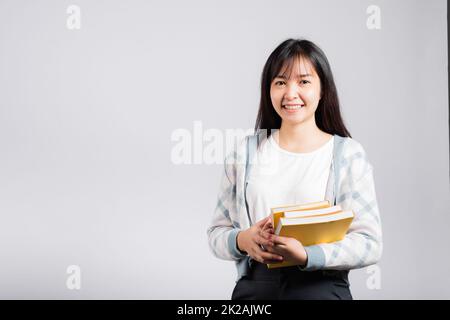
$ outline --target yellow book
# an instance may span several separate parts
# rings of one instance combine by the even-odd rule
[[[297,217],[292,217],[288,218],[284,217],[280,218],[274,233],[281,236],[288,237],[293,237],[300,241],[303,246],[307,246],[325,243],[329,243],[342,240],[346,234],[354,216],[353,211],[349,210],[347,211],[339,211],[326,214],[320,214],[311,216]],[[269,269],[272,268],[285,267],[295,265],[294,263],[287,261],[272,263],[267,265]]]
[[[304,210],[288,211],[284,212],[284,218],[294,218],[305,217],[316,216],[333,214],[342,211],[342,209],[340,205],[335,205],[337,206],[322,208],[311,210]]]
[[[281,217],[284,217],[285,212],[296,211],[310,210],[319,209],[330,207],[330,204],[328,200],[324,200],[324,201],[315,202],[297,205],[283,206],[271,208],[272,221],[274,230],[275,230]]]

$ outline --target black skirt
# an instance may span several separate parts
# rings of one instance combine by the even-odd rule
[[[251,259],[249,274],[244,276],[237,282],[232,294],[231,300],[352,300],[348,278],[349,271],[328,270],[310,271],[301,271],[297,266],[268,269],[266,265]]]

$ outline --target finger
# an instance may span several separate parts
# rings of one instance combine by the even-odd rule
[[[287,238],[282,236],[275,235],[271,234],[273,235],[270,235],[269,239],[275,244],[286,244]]]
[[[272,224],[272,220],[271,216],[268,216],[266,222],[265,221],[265,226],[271,226]]]
[[[271,250],[275,253],[282,256],[287,256],[285,255],[289,254],[289,249],[284,245],[276,244],[272,246],[271,245]]]
[[[256,244],[257,243],[264,246],[265,247],[269,247],[274,245],[273,241],[272,241],[268,239],[262,238],[264,237],[260,237],[256,240]]]
[[[283,256],[277,254],[266,252],[262,250],[258,247],[252,248],[253,258],[259,262],[264,263],[268,263],[264,261],[272,260],[278,262],[282,261],[283,260]]]
[[[264,252],[262,253],[261,254],[261,258],[265,261],[274,261],[279,262],[283,260],[283,256],[282,256],[278,254],[268,252]]]
[[[271,235],[266,229],[266,231],[262,230],[260,230],[259,234],[258,232],[259,236],[260,236],[268,240],[269,240],[269,239]]]
[[[277,254],[281,256],[285,256],[286,253],[287,255],[286,246],[282,245],[272,244],[274,245],[266,246],[265,245],[265,250],[268,252],[275,254]]]
[[[265,224],[263,228],[264,230],[267,229],[273,229],[273,226],[272,219],[269,219]]]
[[[267,238],[262,237],[264,236],[258,236],[257,240],[256,241],[258,244],[266,246],[272,246],[274,244],[273,241],[272,241]]]
[[[273,235],[273,233],[268,232],[270,231],[264,231],[266,232],[262,232],[261,235],[264,239],[271,241],[273,244],[273,240],[271,240],[271,238]]]
[[[273,232],[274,228],[269,225],[266,225],[260,230],[265,231]]]
[[[274,246],[266,246],[265,248],[267,252],[273,253],[274,254],[278,254],[278,252],[276,252],[276,250]]]
[[[255,225],[260,226],[262,226],[266,223],[269,218],[270,220],[270,216],[267,217],[257,222]]]
[[[251,257],[255,260],[261,263],[264,263],[264,259],[263,259],[261,254],[262,250],[259,248],[252,248],[252,253]]]

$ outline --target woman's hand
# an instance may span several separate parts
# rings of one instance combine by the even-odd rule
[[[286,237],[275,235],[276,234],[265,233],[264,235],[266,240],[270,241],[274,244],[269,245],[265,247],[268,252],[276,254],[283,256],[285,261],[291,261],[295,263],[295,265],[299,265],[303,267],[307,265],[307,254],[301,242],[294,238],[290,237]]]
[[[268,218],[267,220],[263,226],[262,228],[262,232],[268,232],[264,234],[270,233],[268,234],[272,234],[274,233],[273,224],[272,216],[271,215],[269,220]]]
[[[275,244],[270,240],[268,240],[269,235],[269,231],[263,229],[271,218],[271,216],[266,217],[266,218],[259,221],[254,225],[244,231],[239,232],[237,238],[237,245],[239,250],[247,252],[250,257],[259,262],[264,264],[271,263],[279,262],[283,260],[283,257],[275,253],[268,252],[264,250],[261,247],[262,244],[266,248]]]

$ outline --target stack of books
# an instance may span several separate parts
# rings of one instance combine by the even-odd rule
[[[303,246],[307,246],[325,243],[329,243],[342,240],[346,234],[354,217],[353,211],[349,210],[343,211],[340,205],[330,206],[329,201],[325,201],[289,206],[271,208],[271,212],[274,230],[274,234],[286,237],[293,237],[302,243]],[[268,268],[274,268],[292,266],[296,264],[287,260],[282,262],[268,263]]]

